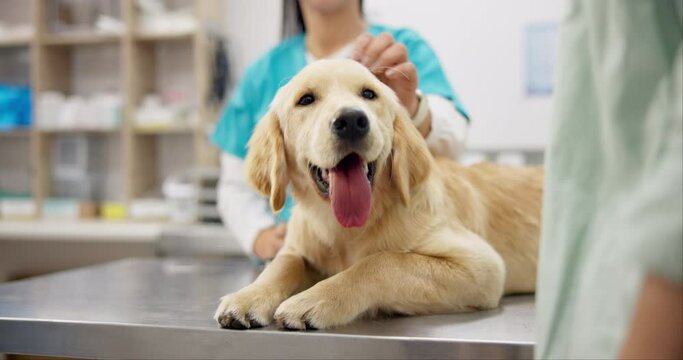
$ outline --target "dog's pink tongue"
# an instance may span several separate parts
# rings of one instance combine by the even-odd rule
[[[340,224],[345,227],[360,227],[364,225],[368,218],[371,205],[371,186],[364,168],[362,160],[358,155],[352,154],[343,159],[336,167],[330,170],[330,197],[331,203],[335,216]]]

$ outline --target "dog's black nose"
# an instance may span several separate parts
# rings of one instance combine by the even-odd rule
[[[355,109],[343,109],[337,119],[334,120],[331,125],[332,132],[335,134],[341,139],[353,142],[363,138],[369,131],[369,122],[366,114],[362,111]]]

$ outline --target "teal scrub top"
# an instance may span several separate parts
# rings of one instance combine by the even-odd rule
[[[683,283],[683,28],[682,1],[660,0],[625,1],[621,0],[587,0],[572,2],[562,27],[552,130],[546,158],[546,179],[544,193],[543,225],[536,302],[536,359],[616,359],[630,325],[633,312],[645,276],[652,274],[679,284]]]
[[[256,125],[267,111],[278,89],[307,65],[304,33],[284,41],[249,66],[235,90],[230,102],[224,111],[211,138],[212,142],[223,151],[242,159],[246,157],[248,142]],[[416,67],[420,81],[419,88],[423,94],[438,95],[450,100],[458,112],[468,119],[468,114],[452,89],[436,55],[430,46],[414,31],[407,29],[398,29],[377,25],[369,25],[368,32],[374,36],[384,32],[391,34],[396,41],[403,44],[407,47],[410,60]],[[284,208],[278,215],[280,221],[289,220],[293,203],[291,197],[288,197]]]

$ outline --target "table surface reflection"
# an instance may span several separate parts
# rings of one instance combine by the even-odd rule
[[[499,357],[527,358],[532,356],[534,335],[534,296],[505,297],[499,309],[475,313],[364,320],[337,329],[302,332],[282,331],[271,327],[244,331],[220,329],[212,318],[220,296],[249,284],[261,271],[244,258],[210,259],[156,258],[136,258],[42,276],[26,280],[0,284],[0,352],[42,355],[117,358],[423,358]]]

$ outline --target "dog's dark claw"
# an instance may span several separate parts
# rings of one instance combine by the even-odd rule
[[[291,325],[286,322],[283,322],[283,329],[289,331],[299,331],[300,329],[295,327]]]
[[[239,320],[239,316],[234,312],[230,312],[229,316],[225,316],[221,317],[219,321],[222,327],[225,328],[235,329],[240,330],[249,328],[249,324],[245,324],[245,323]]]
[[[236,319],[233,319],[233,320],[230,327],[233,329],[241,330],[249,328],[242,323],[242,322]]]
[[[318,330],[318,328],[312,325],[309,320],[305,320],[305,323],[304,321],[307,330]]]
[[[229,319],[223,316],[224,317],[220,317],[219,321],[218,321],[221,328],[229,328],[230,326],[230,324]]]
[[[247,317],[248,320],[251,328],[260,328],[265,326],[256,320],[254,318],[251,314],[248,314]]]

